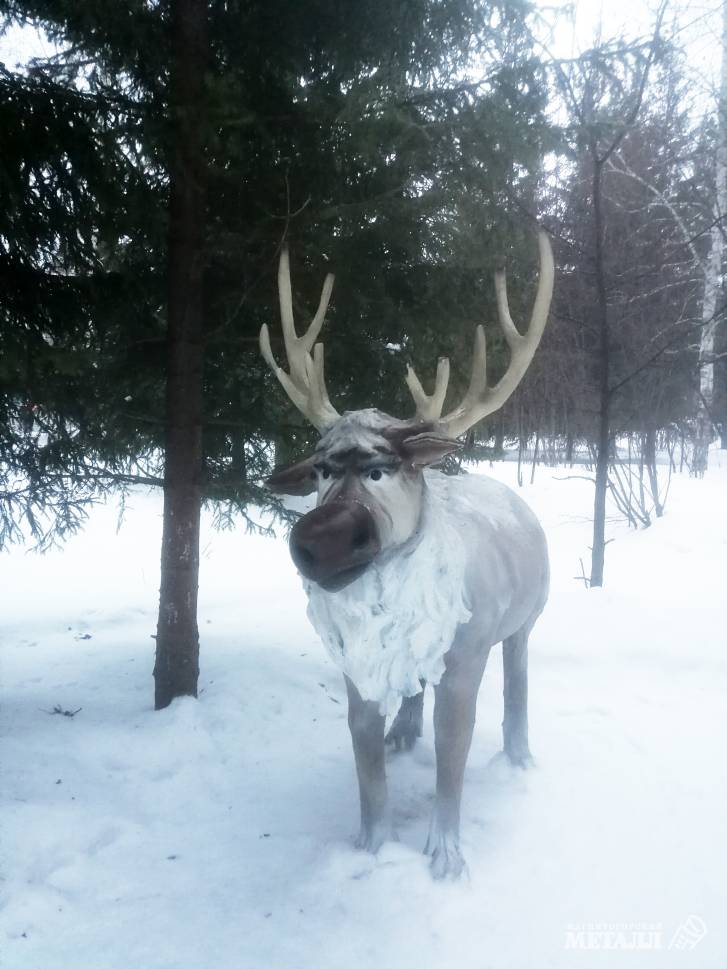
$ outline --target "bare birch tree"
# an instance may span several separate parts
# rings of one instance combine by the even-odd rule
[[[715,361],[715,336],[719,318],[718,295],[721,290],[724,243],[724,220],[727,209],[727,0],[724,1],[722,12],[722,33],[720,82],[717,103],[717,142],[715,154],[715,191],[709,253],[705,265],[705,277],[699,359],[699,391],[692,463],[692,472],[701,477],[707,469],[709,449],[713,436],[713,413]]]
[[[599,588],[603,583],[606,540],[605,527],[609,469],[613,445],[612,414],[615,389],[612,385],[612,339],[609,300],[609,283],[606,272],[604,206],[604,173],[610,160],[634,125],[641,111],[650,72],[659,48],[661,25],[666,7],[662,3],[657,16],[653,36],[646,42],[601,44],[567,65],[555,63],[558,86],[572,120],[567,130],[578,156],[588,171],[590,186],[588,206],[591,229],[590,253],[593,285],[590,315],[595,331],[595,344],[592,357],[595,365],[597,411],[594,447],[595,459],[595,476],[592,557],[590,585]]]

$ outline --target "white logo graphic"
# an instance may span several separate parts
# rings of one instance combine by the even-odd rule
[[[658,950],[662,948],[662,924],[657,922],[598,922],[590,923],[570,924],[566,926],[564,948],[569,949],[604,950]]]
[[[663,950],[666,943],[661,922],[588,922],[586,923],[568,923],[565,928],[564,948],[569,949],[594,950],[621,950],[628,951]],[[707,934],[707,926],[704,920],[699,916],[691,914],[676,928],[667,949],[682,950],[694,950]]]
[[[686,950],[692,950],[700,943],[707,933],[707,927],[703,919],[695,915],[690,915],[683,923],[678,926],[669,945],[669,949]]]

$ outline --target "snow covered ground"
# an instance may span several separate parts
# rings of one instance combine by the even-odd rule
[[[152,712],[152,670],[160,529],[160,497],[137,494],[117,535],[115,507],[98,508],[84,533],[43,558],[14,548],[0,556],[2,671],[2,908],[0,912],[1,969],[188,969],[330,969],[348,966],[388,969],[560,969],[727,966],[726,706],[727,462],[702,481],[675,478],[664,519],[645,532],[611,524],[605,590],[588,591],[575,578],[588,555],[591,487],[544,469],[523,493],[542,518],[552,550],[552,599],[531,640],[531,742],[538,766],[524,773],[493,759],[500,748],[501,674],[499,650],[493,651],[480,698],[478,723],[466,777],[462,835],[471,878],[460,884],[434,884],[422,854],[433,790],[434,763],[430,715],[424,738],[412,754],[391,754],[389,771],[400,840],[372,858],[351,848],[358,807],[342,683],[307,623],[304,599],[284,542],[204,528],[200,618],[202,671],[200,700],[182,700],[160,714]],[[512,482],[516,468],[502,464],[489,473]],[[78,712],[73,718],[51,713],[54,707]]]

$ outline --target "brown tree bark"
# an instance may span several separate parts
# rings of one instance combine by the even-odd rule
[[[202,462],[203,290],[205,263],[206,174],[203,128],[205,113],[205,73],[207,65],[207,0],[173,0],[171,5],[172,61],[170,73],[171,141],[169,151],[170,190],[168,252],[168,314],[164,502],[160,597],[154,673],[156,710],[167,706],[176,696],[196,696],[199,670],[199,643],[197,619]]]

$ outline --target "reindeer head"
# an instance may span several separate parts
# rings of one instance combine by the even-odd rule
[[[460,447],[457,437],[484,417],[501,407],[517,386],[532,359],[545,327],[552,291],[554,272],[552,253],[546,234],[539,232],[541,266],[536,297],[528,333],[521,336],[509,315],[504,271],[496,273],[495,285],[500,323],[512,354],[507,372],[493,388],[487,385],[485,332],[481,325],[476,328],[471,381],[462,402],[445,416],[441,416],[449,378],[449,360],[439,359],[433,395],[427,395],[413,370],[409,367],[406,380],[416,406],[416,417],[401,421],[375,409],[345,412],[341,417],[331,404],[325,387],[323,345],[315,342],[322,325],[333,285],[333,275],[326,276],[318,309],[305,335],[297,337],[294,325],[288,251],[281,252],[278,279],[283,335],[290,373],[279,368],[272,353],[267,325],[262,326],[260,337],[261,352],[296,407],[322,433],[314,454],[295,464],[276,470],[266,484],[279,494],[302,495],[317,491],[317,507],[299,520],[291,531],[290,551],[297,568],[307,578],[331,592],[342,588],[358,577],[380,555],[405,544],[415,534],[420,520],[424,485],[422,470]]]

